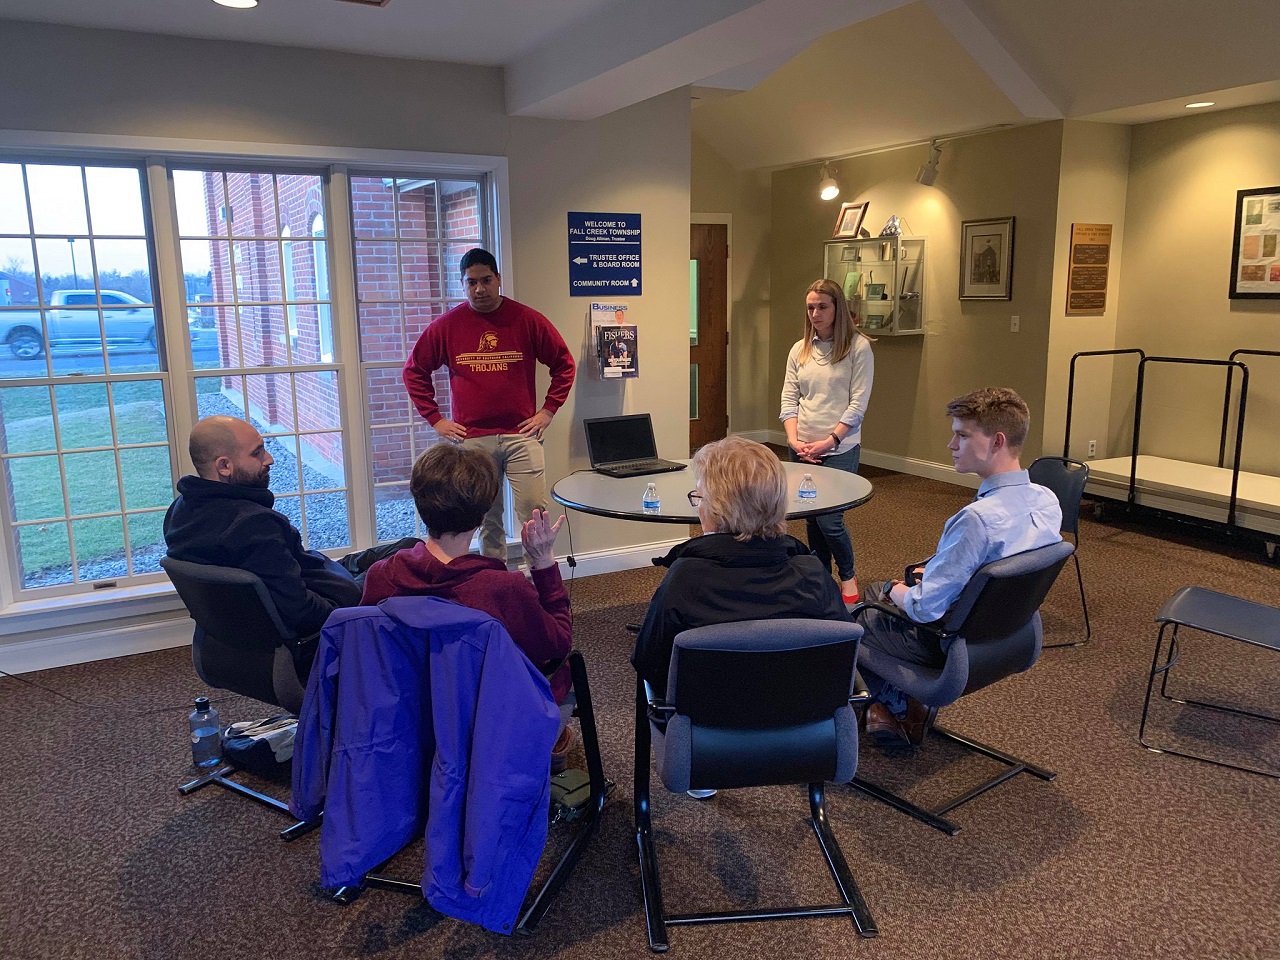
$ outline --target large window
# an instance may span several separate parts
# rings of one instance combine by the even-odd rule
[[[138,166],[94,166],[50,163],[0,163],[0,460],[3,464],[5,551],[12,592],[81,588],[90,582],[114,581],[155,572],[163,549],[161,520],[170,500],[172,479],[165,377],[152,285],[151,248],[141,170]]]
[[[437,437],[410,406],[399,376],[405,357],[425,325],[464,298],[455,271],[464,250],[489,241],[483,177],[383,176],[333,177],[329,168],[296,169],[152,161],[73,162],[0,160],[0,463],[6,495],[0,505],[8,596],[18,599],[161,579],[162,519],[173,495],[187,435],[196,419],[216,412],[247,418],[267,437],[277,507],[298,526],[308,547],[338,551],[418,531],[407,485],[412,459]],[[158,249],[151,220],[178,223],[177,238]],[[331,209],[351,212],[351,235],[331,236]],[[447,382],[440,378],[441,405],[448,409]]]
[[[262,434],[274,459],[271,481],[277,508],[294,522],[312,549],[344,548],[352,543],[344,452],[343,417],[332,343],[332,312],[323,229],[324,179],[321,175],[203,169],[173,171],[182,264],[188,295],[187,309],[207,310],[213,320],[209,335],[191,342],[198,417],[222,414],[248,419]],[[207,297],[196,302],[193,291]]]
[[[403,177],[355,176],[350,180],[360,345],[371,440],[371,460],[378,540],[385,541],[422,533],[408,488],[412,465],[417,456],[440,438],[411,405],[400,376],[406,356],[429,323],[465,299],[457,269],[462,253],[484,242],[481,182],[477,180],[437,180]],[[450,416],[447,372],[440,370],[433,379],[443,415]]]

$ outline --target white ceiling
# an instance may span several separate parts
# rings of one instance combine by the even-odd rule
[[[2,18],[503,67],[511,114],[585,120],[680,87],[694,87],[693,131],[741,168],[773,167],[1049,118],[1068,117],[1134,123],[1181,115],[1190,99],[1216,99],[1220,108],[1280,99],[1280,23],[1274,0],[899,0],[456,0],[392,0],[384,9],[330,0],[264,0],[249,12],[226,9],[208,0],[0,0]]]

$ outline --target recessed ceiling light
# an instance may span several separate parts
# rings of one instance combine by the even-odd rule
[[[1199,101],[1186,104],[1186,108],[1190,109],[1210,107],[1216,104],[1211,101]]]
[[[214,0],[215,3],[224,6],[237,9],[248,9],[258,6],[258,0]]]

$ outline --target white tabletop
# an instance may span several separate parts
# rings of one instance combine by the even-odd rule
[[[698,522],[696,509],[689,502],[687,494],[695,485],[691,469],[687,466],[685,470],[627,478],[611,478],[589,470],[579,471],[557,481],[550,492],[554,500],[566,507],[591,514],[629,520],[688,524]],[[872,498],[872,484],[863,477],[845,471],[808,464],[783,462],[788,484],[787,519],[797,519],[844,510],[864,503]],[[649,482],[654,483],[661,499],[661,509],[655,513],[644,512],[640,498]],[[804,473],[812,474],[818,494],[815,500],[799,500],[798,489]]]

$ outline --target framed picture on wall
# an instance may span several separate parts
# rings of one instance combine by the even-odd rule
[[[1280,186],[1237,191],[1234,235],[1229,295],[1229,299],[1280,299]]]
[[[842,204],[834,229],[833,238],[841,238],[858,237],[864,219],[869,205],[869,201],[855,203],[847,202]]]
[[[962,221],[959,300],[1010,300],[1012,295],[1012,273],[1015,217]]]

